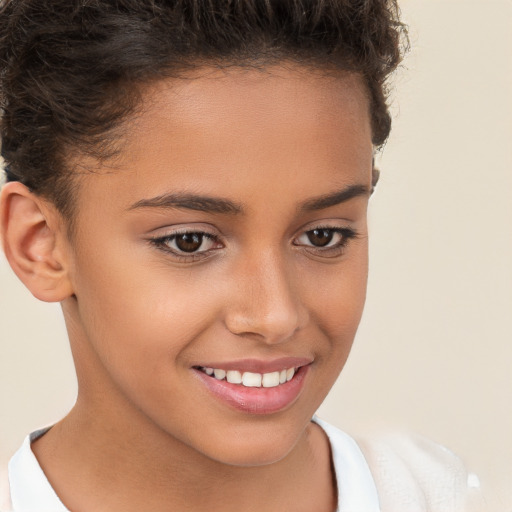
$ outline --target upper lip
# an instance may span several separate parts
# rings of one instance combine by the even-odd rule
[[[220,361],[197,364],[193,367],[199,367],[228,370],[237,370],[242,372],[265,373],[269,373],[290,368],[296,368],[307,365],[313,362],[313,358],[301,357],[284,357],[272,360],[245,359],[226,361]]]

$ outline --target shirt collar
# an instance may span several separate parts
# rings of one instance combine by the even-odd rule
[[[337,482],[338,500],[338,507],[337,512],[380,512],[380,507],[376,485],[367,462],[361,450],[353,438],[340,430],[315,416],[312,420],[321,427],[329,438],[331,449],[331,454]]]
[[[59,499],[47,479],[31,449],[31,443],[48,431],[49,427],[32,433],[26,437],[21,447],[10,460],[8,467],[12,508],[16,512],[69,512]]]

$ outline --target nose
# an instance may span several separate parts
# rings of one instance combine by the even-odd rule
[[[296,286],[297,278],[292,269],[288,269],[283,261],[275,254],[269,252],[263,256],[254,255],[243,263],[237,271],[232,274],[232,286],[235,291],[225,315],[225,323],[228,330],[237,335],[245,337],[256,337],[268,344],[276,344],[286,341],[307,324],[308,320],[308,311],[302,302]]]

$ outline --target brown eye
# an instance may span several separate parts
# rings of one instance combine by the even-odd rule
[[[171,253],[184,258],[189,256],[191,257],[206,256],[211,250],[220,248],[222,246],[214,235],[205,232],[196,231],[189,231],[153,239],[151,243]]]
[[[317,247],[323,247],[329,244],[332,240],[334,236],[335,232],[331,229],[314,229],[306,233],[308,239],[311,244]]]
[[[175,242],[176,246],[179,250],[184,252],[191,253],[198,251],[201,247],[203,243],[204,235],[201,233],[184,233],[175,236]]]
[[[298,237],[294,241],[294,245],[302,246],[311,251],[330,257],[341,254],[340,251],[343,250],[352,238],[356,237],[355,231],[349,228],[339,227],[320,227],[305,231]]]

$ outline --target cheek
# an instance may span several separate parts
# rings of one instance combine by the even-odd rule
[[[362,313],[366,296],[368,269],[367,242],[362,240],[345,261],[332,265],[319,265],[315,272],[302,272],[307,280],[306,296],[308,294],[312,312],[316,312],[318,325],[324,329],[329,337],[335,339],[339,337],[346,338],[351,333],[355,333]]]
[[[366,297],[368,268],[367,245],[365,241],[359,244],[358,248],[351,253],[351,257],[339,264],[331,267],[327,265],[313,277],[312,273],[307,287],[310,291],[310,311],[313,316],[312,320],[322,335],[323,343],[319,344],[318,359],[326,376],[326,392],[328,391],[343,368],[351,349],[362,314]]]
[[[211,296],[204,293],[204,283],[197,279],[191,279],[186,270],[178,280],[163,263],[156,263],[142,259],[133,251],[117,251],[106,246],[100,260],[92,254],[84,254],[76,264],[81,269],[76,284],[76,293],[81,324],[88,342],[109,370],[120,378],[123,374],[156,376],[159,368],[169,370],[169,363],[177,359],[190,341],[194,339],[207,322],[214,309]]]

